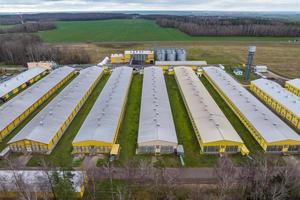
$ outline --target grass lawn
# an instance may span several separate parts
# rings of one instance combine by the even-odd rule
[[[238,118],[227,104],[217,92],[204,76],[203,75],[200,79],[216,102],[232,125],[240,136],[249,150],[251,155],[252,154],[258,153],[262,151],[262,149],[258,143],[256,141],[251,134]],[[238,162],[242,159],[243,159],[242,156],[235,155],[231,157]]]
[[[294,38],[282,37],[218,37],[210,36],[193,37],[172,28],[163,28],[157,25],[155,21],[139,19],[115,19],[111,20],[85,21],[61,21],[57,22],[57,29],[53,30],[45,31],[38,33],[45,42],[55,43],[76,42],[122,42],[145,41],[287,41]]]
[[[151,155],[135,155],[137,142],[139,123],[140,108],[141,102],[142,88],[143,76],[136,73],[133,77],[128,97],[125,114],[123,121],[120,128],[118,141],[121,147],[121,150],[119,160],[115,163],[121,165],[125,163],[128,159],[136,159],[140,160],[144,159],[153,161],[155,166],[168,167],[178,167],[180,164],[178,158],[174,155],[164,155],[155,157]]]
[[[1,151],[7,146],[7,142],[13,138],[23,127],[37,115],[48,103],[52,101],[52,99],[56,97],[72,80],[77,76],[74,76],[69,80],[60,88],[55,92],[53,93],[51,97],[50,97],[44,102],[35,110],[20,123],[8,136],[4,138],[0,144],[0,151]]]
[[[214,166],[218,159],[218,155],[206,155],[200,154],[200,147],[198,142],[190,120],[186,109],[179,89],[176,82],[174,75],[165,75],[166,82],[171,106],[177,134],[178,139],[178,143],[183,145],[185,153],[184,160],[187,167],[207,167]]]
[[[142,88],[143,76],[138,74],[134,74],[133,77],[129,92],[124,118],[120,128],[118,142],[121,146],[121,150],[119,160],[121,163],[135,156],[136,145],[137,141],[139,121],[140,107],[141,102]]]
[[[73,160],[73,156],[71,155],[72,149],[72,142],[88,114],[92,108],[95,102],[102,90],[110,75],[104,74],[103,76],[91,94],[77,114],[65,132],[60,140],[57,144],[55,148],[50,155],[34,155],[28,163],[28,166],[39,166],[42,156],[47,161],[53,165],[61,167],[70,168],[74,166]],[[78,162],[74,164],[78,167]]]

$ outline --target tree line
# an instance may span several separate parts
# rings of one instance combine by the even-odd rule
[[[42,22],[49,21],[78,21],[93,20],[97,20],[118,19],[130,19],[136,16],[135,14],[112,13],[111,13],[36,13],[38,14],[34,14],[12,15],[0,15],[0,24],[20,24],[20,23],[33,21],[37,22],[44,21]]]
[[[14,27],[5,28],[1,28],[0,30],[0,34],[13,33],[35,33],[35,32],[48,30],[55,29],[56,27],[55,23],[51,22],[31,22],[29,23],[19,24],[12,26]]]
[[[66,47],[62,46],[58,47],[48,45],[44,43],[38,35],[25,33],[12,33],[8,34],[0,34],[0,63],[11,65],[25,65],[29,62],[44,61],[53,61],[59,64],[85,64],[90,63],[90,57],[88,53],[85,49],[78,47]]]
[[[181,179],[181,170],[169,170],[161,163],[157,165],[146,159],[129,159],[120,165],[115,165],[108,161],[103,163],[103,165],[98,167],[94,166],[83,167],[82,169],[88,178],[85,184],[85,191],[84,200],[112,199],[112,200],[123,199],[162,199],[166,200],[179,199],[207,199],[230,200],[230,199],[241,200],[245,199],[252,200],[269,200],[300,199],[300,167],[298,162],[289,157],[285,157],[285,161],[278,157],[270,155],[259,154],[253,156],[252,159],[245,160],[237,167],[227,155],[220,157],[216,166],[212,169],[214,173],[214,182],[210,184],[200,184],[202,183],[186,184]],[[40,185],[44,191],[50,191],[56,200],[75,200],[74,189],[70,181],[72,177],[65,172],[65,176],[58,176],[58,174],[49,174],[48,171],[55,171],[56,167],[41,157],[39,170],[43,171],[46,175]],[[28,186],[24,184],[26,177],[20,176],[16,176],[12,183],[15,183],[18,190],[19,199],[31,200],[36,198],[38,193]],[[21,166],[18,159],[8,158],[7,161],[10,171],[17,172]],[[0,181],[0,190],[5,189],[5,183]],[[43,200],[48,200],[50,197],[44,196]]]
[[[171,28],[175,28],[182,32],[192,36],[263,36],[282,37],[287,36],[292,37],[296,37],[300,36],[300,24],[293,22],[288,22],[283,20],[275,19],[251,18],[246,18],[224,17],[190,16],[173,16],[155,15],[150,16],[145,16],[146,19],[154,19],[159,26],[164,27]]]

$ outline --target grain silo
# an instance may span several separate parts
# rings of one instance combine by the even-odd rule
[[[167,61],[176,61],[176,51],[173,49],[167,49],[166,51],[167,57]]]
[[[184,49],[176,49],[176,57],[177,59],[175,60],[180,61],[186,61],[186,50]]]

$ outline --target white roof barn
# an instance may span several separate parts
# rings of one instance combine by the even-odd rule
[[[287,90],[277,83],[273,81],[265,79],[258,79],[250,82],[253,84],[276,101],[282,105],[288,110],[293,113],[297,116],[300,117],[300,97],[294,94]]]
[[[28,70],[19,74],[12,78],[0,84],[0,97],[1,97],[12,91],[16,88],[17,88],[45,71],[47,70],[44,68],[36,67]]]
[[[87,141],[98,142],[113,144],[115,141],[118,128],[118,124],[120,123],[122,113],[124,105],[126,101],[128,91],[130,86],[133,69],[130,67],[119,67],[114,69],[112,74],[95,103],[91,111],[80,129],[72,143],[74,144]]]
[[[254,127],[259,133],[267,143],[274,143],[289,140],[300,141],[300,136],[287,125],[277,116],[255,97],[227,73],[219,68],[215,67],[206,67],[202,69],[204,69],[205,73],[213,82],[226,96]]]
[[[57,69],[52,72],[47,76],[26,90],[22,92],[9,101],[4,104],[0,107],[0,114],[1,118],[0,123],[0,131],[7,127],[10,124],[32,106],[52,89],[74,71],[74,69],[70,67],[63,67]]]
[[[138,138],[138,146],[150,146],[154,145],[169,146],[177,146],[178,142],[174,123],[171,109],[168,96],[166,85],[162,69],[158,67],[149,67],[144,69],[144,75],[143,84],[141,105],[139,125]]]
[[[45,144],[49,144],[62,126],[70,116],[86,95],[88,91],[92,88],[92,86],[101,75],[104,72],[103,68],[98,67],[94,66],[81,70],[79,75],[60,93],[39,113],[35,117],[14,137],[9,141],[9,144],[22,140],[29,140]],[[50,152],[53,149],[49,149]]]
[[[199,79],[191,68],[185,67],[176,67],[175,70],[176,79],[179,85],[185,100],[186,104],[191,115],[202,143],[208,143],[226,141],[230,141],[239,143],[243,143],[242,140],[211,96],[208,92],[205,87]]]

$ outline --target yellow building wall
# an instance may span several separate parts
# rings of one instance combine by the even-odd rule
[[[286,108],[285,106],[278,102],[255,85],[252,83],[251,82],[250,89],[256,96],[262,100],[270,107],[280,115],[283,117],[292,124],[292,125],[300,130],[300,116],[296,116],[294,112],[293,114],[293,111]]]
[[[63,80],[55,86],[47,93],[37,101],[30,107],[13,121],[5,128],[4,129],[0,131],[0,140],[2,140],[4,138],[17,126],[32,112],[40,105],[50,96],[58,89],[75,74],[73,73],[71,73]]]
[[[28,86],[27,83],[25,83],[20,86],[14,89],[10,92],[6,94],[3,96],[1,97],[6,101],[11,97],[16,94],[20,91],[27,87]],[[47,74],[48,74],[48,71],[45,71],[40,74],[34,77],[30,80],[27,82],[30,83],[30,85],[36,82],[40,79]]]
[[[288,83],[285,84],[286,89],[298,96],[300,96],[300,88],[297,88],[292,85]]]
[[[243,115],[238,109],[223,92],[217,86],[212,79],[210,79],[209,75],[207,75],[204,71],[204,74],[207,79],[220,95],[229,106],[239,118],[252,135],[260,145],[263,149],[265,151],[266,151],[268,146],[272,146],[276,145],[285,146],[282,151],[283,153],[286,152],[289,145],[296,145],[300,144],[300,141],[281,141],[274,143],[267,143],[264,139],[256,129]]]
[[[178,83],[176,76],[175,75],[175,79],[177,83],[179,89],[183,100],[186,108],[194,130],[199,144],[201,149],[201,153],[203,153],[204,149],[204,147],[211,146],[216,146],[220,147],[219,152],[220,153],[224,153],[227,146],[238,146],[238,148],[241,152],[244,156],[245,155],[249,154],[249,150],[247,148],[243,143],[239,143],[231,141],[219,141],[208,143],[204,143],[198,130],[196,126],[193,118],[190,111],[180,86]]]
[[[99,147],[108,147],[110,150],[115,143],[116,145],[117,137],[118,139],[118,134],[120,127],[121,123],[123,120],[125,112],[125,108],[127,103],[129,88],[130,90],[130,84],[128,88],[127,87],[126,98],[123,104],[119,120],[118,121],[118,122],[114,136],[113,143],[103,142],[105,141],[88,140],[80,142],[77,142],[72,144],[74,151],[74,153],[91,153],[88,151],[89,150],[85,148],[86,151],[84,152],[76,152],[75,147],[88,147],[92,146]],[[131,78],[132,80],[132,76],[131,74]]]

